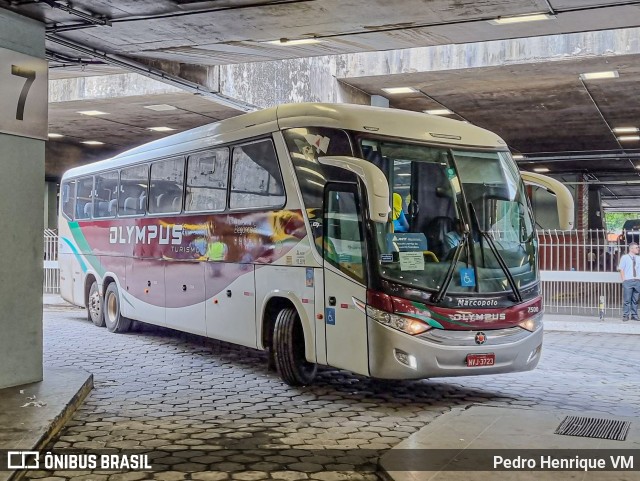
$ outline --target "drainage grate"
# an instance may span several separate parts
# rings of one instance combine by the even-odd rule
[[[571,416],[567,416],[557,428],[555,434],[614,440],[621,441],[625,440],[630,427],[630,422],[598,418]]]

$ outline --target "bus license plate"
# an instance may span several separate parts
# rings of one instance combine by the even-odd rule
[[[487,353],[485,354],[468,354],[466,360],[467,367],[474,367],[493,366],[495,363],[495,353]]]

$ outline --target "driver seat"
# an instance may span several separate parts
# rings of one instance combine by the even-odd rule
[[[448,232],[455,230],[455,223],[452,218],[444,216],[437,216],[428,223],[426,230],[426,235],[429,248],[440,259],[444,258],[449,249],[446,247],[445,236]]]

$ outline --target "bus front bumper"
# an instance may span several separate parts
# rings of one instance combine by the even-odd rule
[[[535,368],[540,358],[543,336],[542,324],[535,332],[526,331],[518,327],[499,331],[485,330],[486,342],[480,345],[475,343],[475,335],[480,331],[442,331],[437,333],[441,338],[427,339],[409,335],[382,325],[369,317],[368,324],[369,360],[370,375],[375,378],[388,379],[421,379],[435,377],[460,376],[517,372],[531,370]],[[467,362],[469,355],[492,358],[491,353],[495,356],[495,364],[470,367]]]

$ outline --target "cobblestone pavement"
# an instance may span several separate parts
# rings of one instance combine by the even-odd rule
[[[317,480],[376,480],[375,457],[453,407],[475,404],[596,411],[621,416],[640,416],[640,336],[547,332],[542,360],[536,371],[526,373],[417,381],[379,381],[328,368],[321,370],[314,386],[294,389],[283,384],[275,373],[267,370],[265,353],[165,329],[144,326],[127,335],[112,334],[89,323],[83,310],[56,308],[45,310],[45,363],[51,367],[76,366],[94,374],[96,386],[52,448],[100,449],[109,448],[148,450],[155,466],[163,468],[163,472],[128,472],[82,471],[28,472],[27,479],[56,480],[130,481],[153,479],[164,481],[195,480]]]

